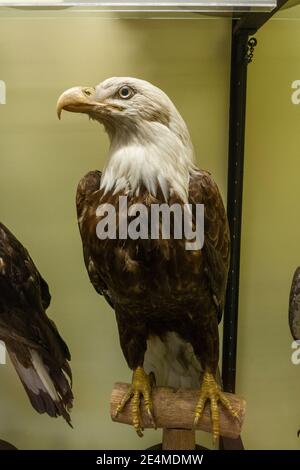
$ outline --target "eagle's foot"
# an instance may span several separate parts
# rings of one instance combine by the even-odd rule
[[[135,429],[137,433],[140,437],[143,437],[143,429],[141,426],[140,407],[142,397],[144,400],[144,406],[147,413],[154,428],[156,427],[155,422],[153,416],[153,404],[151,395],[152,391],[151,383],[148,375],[147,375],[142,367],[137,367],[133,373],[132,384],[128,392],[125,394],[117,408],[116,412],[116,416],[124,409],[128,401],[131,399],[131,406],[132,422]]]
[[[207,400],[210,400],[210,405],[212,426],[213,444],[215,445],[219,437],[220,433],[220,425],[219,416],[218,401],[220,401],[223,405],[229,412],[232,416],[234,418],[238,419],[238,415],[237,411],[233,409],[230,402],[217,383],[213,374],[207,371],[203,374],[203,381],[201,386],[199,399],[196,407],[195,412],[194,426],[196,426],[198,422],[201,417]]]

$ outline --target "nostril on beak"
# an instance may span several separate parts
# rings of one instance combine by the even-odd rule
[[[83,88],[83,93],[87,96],[91,96],[94,90],[94,89],[89,88],[85,88],[84,90]]]

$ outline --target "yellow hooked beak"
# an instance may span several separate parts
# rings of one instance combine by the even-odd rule
[[[94,100],[95,94],[95,89],[90,87],[72,87],[64,92],[59,98],[57,104],[57,113],[59,120],[61,117],[62,110],[73,112],[82,113],[89,113],[94,107],[101,108],[107,106]]]

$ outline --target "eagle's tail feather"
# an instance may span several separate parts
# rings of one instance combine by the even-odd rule
[[[199,388],[201,381],[201,377],[203,372],[201,366],[194,353],[191,344],[187,343],[183,340],[174,332],[170,332],[162,339],[157,336],[153,336],[148,339],[147,345],[147,349],[144,360],[144,367],[148,374],[151,370],[155,376],[157,386],[167,386],[175,388]]]
[[[58,367],[53,364],[47,364],[38,350],[32,348],[28,348],[28,367],[25,367],[19,360],[17,355],[11,347],[8,347],[8,352],[12,362],[18,374],[33,407],[40,413],[46,413],[52,417],[62,416],[71,427],[71,419],[68,411],[72,408],[73,396],[70,385],[63,371],[69,368],[64,363],[63,367]]]
[[[172,387],[176,389],[181,388],[187,388],[198,389],[202,381],[203,373],[204,372],[200,363],[195,354],[191,344],[186,342],[174,332],[168,332],[163,339],[156,336],[150,337],[147,342],[147,349],[144,360],[144,368],[147,373],[153,372],[157,386],[165,386]],[[217,382],[222,388],[220,372],[218,367],[216,374]]]

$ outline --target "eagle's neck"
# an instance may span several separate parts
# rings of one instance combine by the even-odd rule
[[[102,174],[101,187],[105,192],[114,191],[114,193],[123,192],[127,194],[137,194],[144,188],[155,197],[160,187],[166,200],[174,193],[185,203],[188,198],[188,191],[190,172],[194,169],[192,144],[186,127],[180,134],[157,122],[150,122],[136,129],[132,133],[130,129],[121,129],[111,137],[111,143],[108,162]]]

